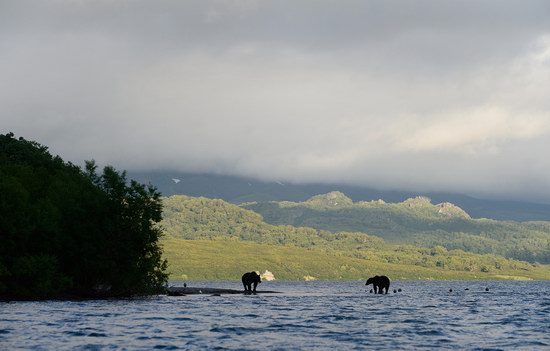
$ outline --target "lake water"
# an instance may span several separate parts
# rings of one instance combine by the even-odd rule
[[[411,281],[393,282],[388,295],[371,295],[362,282],[274,282],[260,283],[258,290],[277,290],[285,293],[276,295],[227,295],[217,296],[201,295],[177,297],[162,296],[142,299],[114,300],[24,302],[0,303],[0,350],[115,350],[119,349],[138,350],[165,349],[207,350],[218,349],[241,350],[279,350],[444,349],[469,349],[550,350],[550,282],[457,282]],[[238,282],[190,282],[188,286],[198,286],[241,289]],[[394,289],[402,288],[402,292],[392,293]]]

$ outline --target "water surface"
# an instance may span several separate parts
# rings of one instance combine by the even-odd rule
[[[284,294],[256,295],[230,295],[214,296],[204,295],[173,297],[162,296],[139,299],[117,300],[19,302],[0,303],[0,350],[93,350],[210,349],[248,350],[265,349],[279,350],[444,349],[473,349],[550,350],[550,282],[393,282],[388,295],[371,295],[362,282],[274,282],[260,283],[259,289],[280,291]],[[190,282],[188,286],[200,286],[241,289],[237,282]],[[404,290],[399,293],[392,293],[397,288]]]

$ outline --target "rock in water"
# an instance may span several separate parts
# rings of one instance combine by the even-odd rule
[[[273,273],[267,270],[265,270],[265,272],[261,274],[260,275],[262,280],[268,281],[272,281],[276,279],[273,274]]]

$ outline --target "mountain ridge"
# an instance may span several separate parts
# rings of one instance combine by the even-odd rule
[[[187,173],[166,171],[156,172],[128,172],[129,177],[143,183],[150,183],[156,186],[164,196],[176,195],[201,196],[209,198],[218,198],[233,203],[280,201],[304,201],[315,195],[337,190],[346,194],[354,201],[371,201],[380,199],[385,202],[399,202],[421,195],[428,197],[437,203],[450,202],[463,209],[473,218],[489,218],[499,220],[529,221],[550,220],[550,204],[531,203],[523,201],[480,199],[470,196],[454,193],[432,192],[421,193],[409,191],[378,190],[372,188],[339,184],[298,184],[264,181],[243,177],[198,173]]]
[[[389,243],[398,244],[410,244],[426,247],[440,245],[449,249],[458,249],[478,253],[492,253],[533,262],[550,262],[550,222],[522,222],[472,218],[461,208],[449,202],[433,204],[429,198],[422,196],[414,197],[398,203],[389,203],[378,201],[366,201],[353,202],[342,193],[332,192],[315,196],[303,202],[253,202],[240,205],[245,208],[256,212],[261,215],[265,222],[275,225],[290,225],[296,227],[306,227],[333,232],[362,232],[382,238]]]
[[[305,279],[312,276],[322,279],[356,279],[369,271],[383,272],[399,279],[549,279],[550,266],[541,265],[514,260],[491,254],[478,254],[457,250],[448,250],[442,246],[426,247],[388,244],[382,239],[367,233],[340,232],[336,233],[311,228],[273,225],[265,222],[260,214],[219,199],[200,198],[177,195],[163,199],[164,210],[162,226],[167,234],[163,240],[165,256],[169,260],[172,277],[183,279],[237,279],[242,272],[253,266],[262,271],[270,270],[280,279]]]

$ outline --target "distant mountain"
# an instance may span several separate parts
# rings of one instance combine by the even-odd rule
[[[259,213],[267,223],[274,225],[289,225],[297,227],[307,227],[334,232],[361,232],[380,237],[389,243],[400,244],[412,244],[425,247],[440,245],[448,249],[458,249],[478,253],[491,253],[528,261],[550,263],[550,222],[528,222],[500,221],[488,219],[473,219],[461,208],[449,202],[433,204],[429,198],[421,196],[408,199],[399,203],[387,203],[381,200],[354,202],[342,192],[332,192],[325,194],[317,195],[303,202],[255,202],[243,204],[241,206]]]
[[[354,201],[369,201],[381,199],[386,202],[401,202],[419,195],[426,196],[436,203],[452,203],[461,208],[474,218],[489,218],[499,220],[527,221],[550,220],[550,205],[515,201],[506,201],[479,199],[464,195],[449,193],[425,193],[421,194],[403,191],[385,191],[362,187],[337,184],[294,184],[278,182],[265,182],[247,178],[208,174],[198,174],[171,172],[130,172],[128,176],[143,183],[152,183],[166,196],[174,195],[203,196],[209,198],[217,198],[234,203],[280,201],[304,201],[318,194],[322,194],[337,190],[345,194]]]

